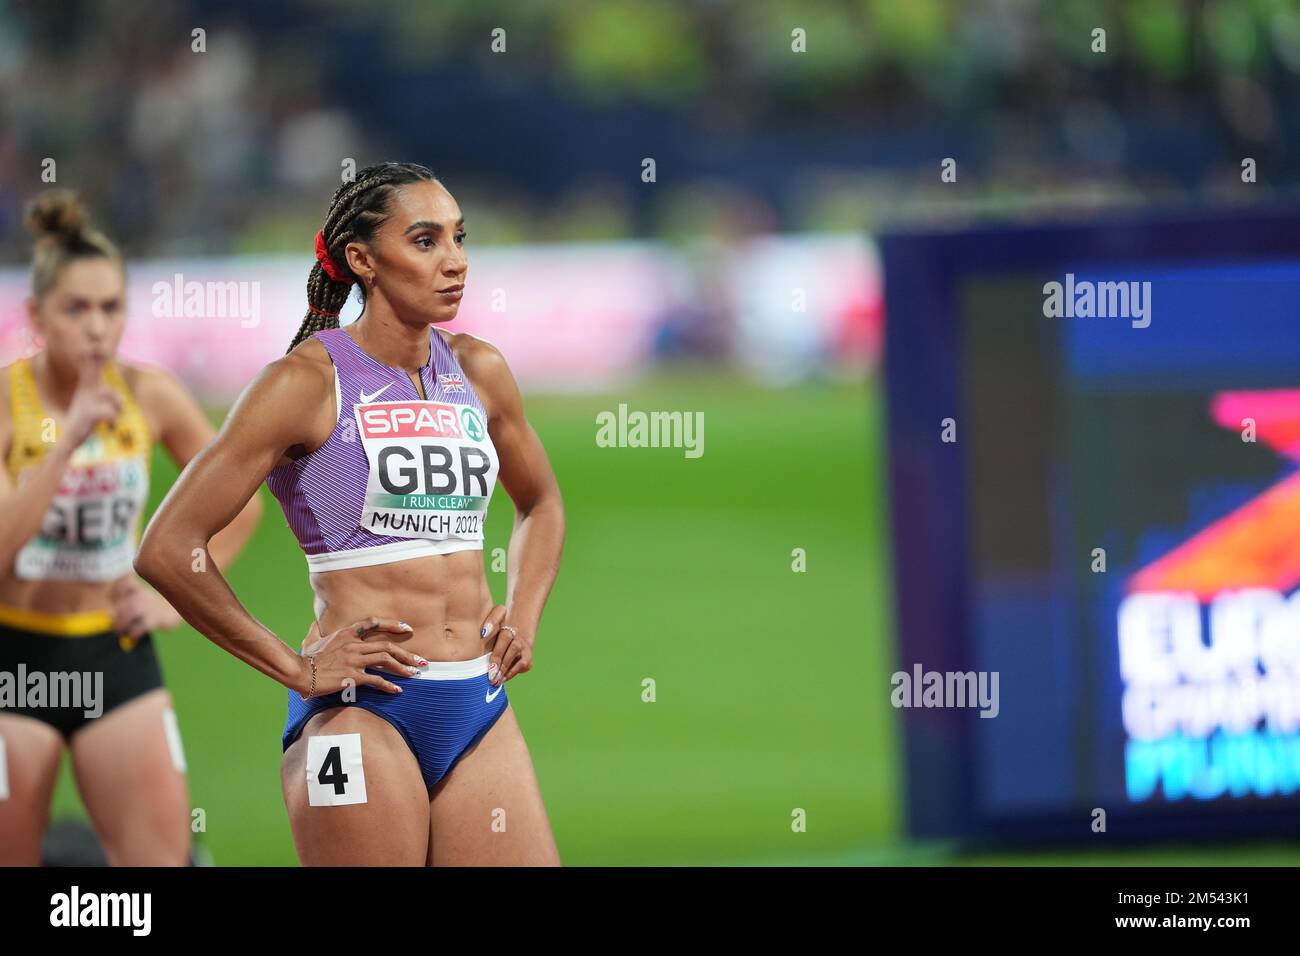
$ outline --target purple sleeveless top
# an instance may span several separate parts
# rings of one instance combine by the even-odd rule
[[[483,523],[499,467],[498,455],[488,435],[486,410],[436,327],[430,327],[430,361],[419,372],[427,400],[421,398],[406,371],[384,365],[361,349],[342,328],[314,333],[328,351],[336,373],[337,424],[326,442],[309,454],[273,469],[266,478],[314,572],[381,564],[427,555],[482,548]]]

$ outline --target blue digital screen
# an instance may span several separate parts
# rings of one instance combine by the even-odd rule
[[[1233,232],[1209,224],[1181,228],[1176,244],[1160,226],[1137,223],[969,236],[910,236],[886,242],[887,366],[900,669],[995,676],[996,706],[905,709],[910,826],[917,835],[1086,835],[1098,809],[1135,837],[1293,827],[1300,818],[1300,373],[1300,248],[1226,248]],[[1299,239],[1293,222],[1280,247]]]

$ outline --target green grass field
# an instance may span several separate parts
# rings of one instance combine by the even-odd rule
[[[530,748],[565,865],[762,864],[882,864],[1297,863],[1300,850],[1272,847],[1178,848],[1099,855],[1080,853],[959,856],[944,846],[917,846],[902,839],[900,721],[887,702],[892,649],[879,398],[873,385],[826,385],[771,392],[715,375],[663,375],[609,395],[526,399],[528,415],[546,446],[566,498],[568,532],[562,569],[543,619],[532,672],[509,682],[509,694]],[[206,812],[206,832],[199,836],[218,865],[294,865],[296,861],[277,780],[286,691],[186,627],[156,638],[176,703],[189,767],[192,804]],[[312,618],[305,563],[274,499],[263,490],[267,515],[230,578],[247,609],[296,648]],[[596,414],[624,402],[632,409],[703,411],[704,456],[688,460],[680,449],[598,448]],[[506,542],[513,515],[508,497],[498,488],[489,519],[485,561]],[[56,795],[56,814],[84,815],[66,767]],[[158,455],[153,493],[155,505],[177,470]],[[504,599],[505,574],[487,571],[497,601]],[[795,808],[807,812],[807,832],[791,831]],[[806,572],[791,570],[796,547],[806,553]],[[645,679],[655,681],[656,701],[642,701]]]

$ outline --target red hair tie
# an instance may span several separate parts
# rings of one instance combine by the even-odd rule
[[[330,257],[322,230],[317,233],[315,239],[315,257],[331,280],[348,285],[353,284],[355,280],[343,273],[337,263]]]
[[[335,312],[329,312],[315,308],[313,305],[308,304],[309,311],[329,317],[339,317],[341,313]]]

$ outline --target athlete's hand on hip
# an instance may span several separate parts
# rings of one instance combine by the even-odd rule
[[[531,669],[533,660],[532,650],[535,636],[521,632],[507,620],[508,612],[506,607],[497,604],[485,618],[480,635],[491,654],[488,669],[489,682],[495,686]]]
[[[399,639],[408,639],[414,631],[409,625],[399,621],[372,617],[340,628],[322,638],[318,623],[314,623],[304,639],[300,655],[304,658],[296,690],[306,698],[311,688],[311,665],[307,658],[314,657],[316,673],[314,696],[338,692],[348,686],[366,685],[393,693],[401,693],[400,687],[376,674],[367,673],[366,668],[374,668],[401,676],[411,676],[428,663],[425,659],[398,646],[386,635],[400,635]]]
[[[121,636],[135,640],[153,630],[163,630],[179,626],[182,621],[181,617],[164,598],[133,575],[127,575],[114,583],[108,592],[112,610],[112,628]]]
[[[79,446],[91,435],[100,421],[112,421],[119,415],[122,405],[122,397],[117,391],[102,382],[100,375],[105,361],[86,356],[78,364],[78,380],[65,422],[65,436],[74,448]]]

